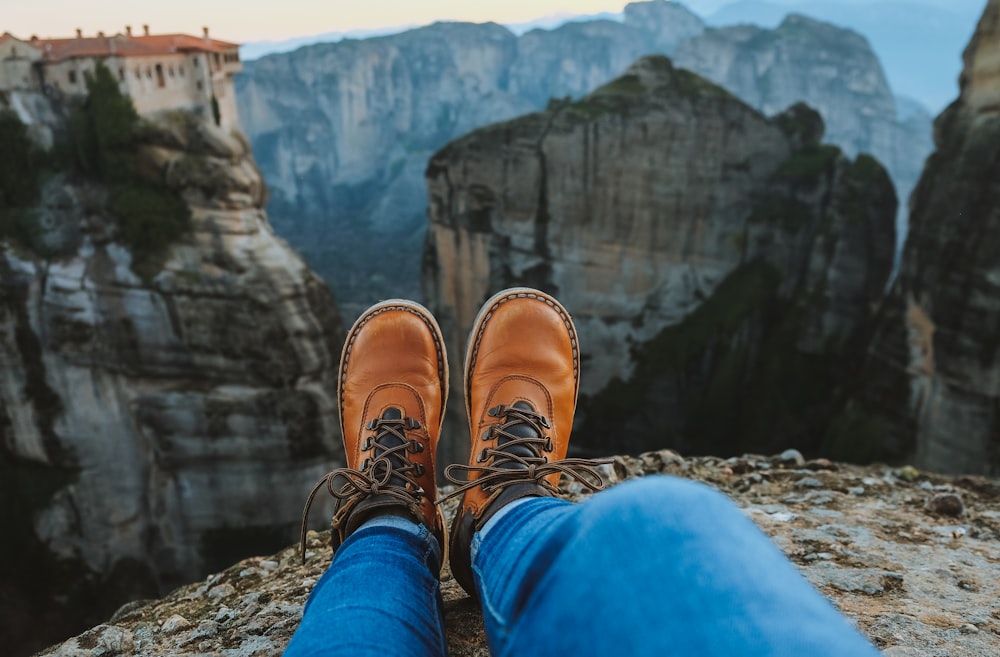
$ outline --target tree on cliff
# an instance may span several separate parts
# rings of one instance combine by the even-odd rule
[[[190,211],[183,199],[164,185],[162,180],[150,180],[142,175],[138,166],[139,134],[141,130],[141,120],[130,99],[122,94],[112,72],[99,61],[93,74],[87,77],[88,98],[75,110],[71,124],[71,140],[74,163],[79,172],[93,178],[109,187],[109,207],[119,227],[121,240],[129,247],[133,256],[133,269],[143,277],[149,278],[159,270],[166,248],[190,228]]]
[[[1,111],[0,116],[0,152],[4,153],[0,160],[0,238],[12,237],[25,241],[28,226],[26,219],[26,209],[34,204],[38,196],[40,171],[42,154],[29,138],[26,128],[17,115],[11,111]]]

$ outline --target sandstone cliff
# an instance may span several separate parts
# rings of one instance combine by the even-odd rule
[[[518,37],[501,26],[442,23],[392,36],[317,45],[251,62],[237,81],[240,112],[264,175],[273,192],[269,208],[274,226],[337,291],[346,316],[352,316],[377,299],[398,296],[421,297],[418,281],[420,244],[426,228],[427,196],[421,177],[429,155],[450,141],[478,127],[547,107],[549,99],[578,98],[616,77],[641,56],[653,53],[682,55],[684,63],[769,115],[802,100],[820,110],[827,127],[827,139],[850,155],[869,151],[887,165],[904,199],[930,149],[930,118],[917,112],[901,120],[878,63],[867,43],[855,33],[796,16],[774,31],[749,28],[710,30],[680,3],[658,0],[627,5],[623,23],[604,20],[570,23],[554,30],[535,30]],[[399,247],[386,253],[386,241]]]
[[[1000,1],[990,0],[964,57],[965,67],[961,80],[961,96],[935,121],[936,148],[910,201],[911,229],[902,258],[901,269],[872,355],[864,401],[858,405],[892,431],[896,441],[916,449],[921,467],[964,472],[1000,472],[1000,233],[1000,48]]]
[[[837,423],[843,389],[864,350],[873,307],[880,299],[892,265],[896,202],[888,175],[870,156],[848,161],[835,146],[821,145],[822,121],[811,109],[799,105],[771,120],[715,85],[658,57],[650,57],[584,99],[476,131],[435,154],[427,169],[431,219],[424,260],[425,291],[444,331],[452,362],[462,362],[468,330],[482,301],[498,289],[522,283],[554,292],[573,314],[579,330],[584,363],[575,447],[602,452],[677,446],[686,451],[772,450],[791,444],[861,459],[877,455],[848,417]],[[461,398],[461,368],[456,368],[451,395]],[[449,426],[459,434],[464,419],[452,416]]]
[[[826,595],[889,657],[993,657],[1000,652],[1000,513],[1000,481],[968,477],[958,479],[924,474],[910,468],[863,467],[840,465],[821,460],[804,463],[795,452],[772,458],[753,456],[724,460],[716,458],[681,458],[674,452],[664,451],[617,459],[607,473],[612,481],[659,472],[704,481],[726,492],[775,541],[813,585]],[[107,622],[41,654],[50,657],[143,657],[211,655],[270,657],[280,655],[298,625],[307,594],[330,562],[327,534],[310,534],[305,566],[301,563],[296,545],[270,557],[248,559],[199,583],[179,589],[163,600],[138,602],[123,607]],[[487,657],[481,612],[445,570],[442,583],[449,653],[454,657]],[[567,486],[567,495],[578,500],[585,496]],[[449,504],[445,514],[450,520],[455,504]]]
[[[907,200],[920,175],[924,161],[933,148],[929,116],[922,110],[905,118],[889,88],[882,66],[864,38],[857,33],[792,13],[774,31],[749,25],[708,30],[681,43],[673,57],[675,65],[693,71],[719,84],[765,114],[772,114],[783,110],[796,101],[804,102],[821,113],[827,125],[826,140],[842,148],[849,157],[868,152],[885,165],[895,182],[898,198]]]
[[[4,538],[0,566],[0,644],[17,654],[17,645],[80,630],[126,599],[156,594],[230,563],[236,558],[285,543],[292,537],[306,482],[324,473],[337,455],[336,365],[343,336],[342,321],[325,285],[272,230],[261,207],[267,194],[245,139],[183,114],[170,114],[144,126],[139,162],[182,194],[192,211],[193,230],[171,248],[161,271],[146,281],[132,272],[133,254],[124,246],[107,206],[108,189],[68,173],[48,178],[35,214],[43,232],[39,240],[57,256],[42,259],[11,243],[0,242],[0,484]],[[58,123],[59,112],[21,114],[40,130]]]

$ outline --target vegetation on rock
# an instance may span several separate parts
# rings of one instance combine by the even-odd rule
[[[190,211],[179,195],[165,186],[162,180],[151,180],[141,175],[138,160],[140,119],[129,98],[122,95],[112,74],[106,66],[99,64],[87,81],[88,97],[74,112],[71,122],[71,149],[75,171],[108,186],[110,193],[108,206],[118,225],[120,238],[133,254],[133,270],[148,279],[159,270],[167,247],[190,229]]]
[[[14,111],[0,111],[0,147],[4,155],[0,159],[0,239],[13,238],[26,245],[32,244],[35,232],[30,209],[38,198],[43,161],[43,154],[30,139],[26,129]]]

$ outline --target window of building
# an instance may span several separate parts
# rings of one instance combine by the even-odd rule
[[[164,72],[162,64],[157,64],[155,65],[157,80],[157,85],[161,88],[165,86],[165,81]]]
[[[203,89],[203,85],[202,81],[198,80],[196,86],[198,91],[204,90]]]
[[[175,75],[174,67],[171,64],[168,69],[168,73],[170,77],[174,77]]]
[[[147,79],[152,79],[152,72],[151,68],[147,67],[146,71],[146,75]]]
[[[76,84],[77,79],[77,75],[75,71],[72,70],[68,72],[68,80],[70,84]]]
[[[136,67],[135,70],[135,75],[136,79],[141,79],[141,71],[140,67]]]
[[[199,64],[199,61],[197,57],[194,57],[192,58],[193,64],[196,68]]]
[[[123,68],[119,68],[118,73],[120,83],[125,81],[125,69]]]
[[[214,56],[215,66],[217,69],[221,66],[220,57],[219,53],[214,53]]]
[[[185,74],[185,70],[184,66],[179,66],[178,69],[179,75],[183,77]]]

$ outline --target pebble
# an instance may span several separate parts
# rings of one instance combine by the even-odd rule
[[[823,488],[823,483],[819,480],[813,477],[804,477],[795,483],[796,488]]]
[[[199,640],[213,638],[218,634],[219,628],[218,623],[210,620],[200,622],[198,627],[193,631],[188,639],[188,642],[192,642]]]
[[[78,637],[78,642],[89,643],[94,649],[88,654],[97,655],[109,654],[114,655],[131,653],[135,646],[133,633],[127,629],[112,625],[99,625]]]
[[[865,494],[865,488],[861,486],[856,486],[854,487],[850,487],[847,489],[850,494],[858,496],[861,496]]]
[[[779,522],[789,522],[793,520],[798,516],[789,512],[776,512],[769,514],[769,517]]]
[[[230,583],[225,583],[211,588],[207,595],[210,599],[217,600],[224,597],[227,597],[235,593],[235,589]]]
[[[778,461],[786,465],[793,465],[796,467],[801,467],[805,464],[805,460],[802,454],[798,450],[792,449],[787,449],[778,456]]]
[[[262,560],[259,565],[263,569],[266,571],[272,571],[276,569],[279,565],[277,561],[269,560]]]
[[[961,497],[955,493],[940,493],[931,498],[926,504],[926,509],[932,513],[953,517],[959,517],[963,515],[964,511],[964,504]]]
[[[836,471],[840,469],[836,464],[829,460],[824,458],[817,458],[809,461],[805,463],[805,468],[814,471]]]
[[[187,619],[180,615],[175,614],[171,616],[165,621],[161,627],[161,631],[165,633],[171,633],[190,628],[192,624]]]
[[[218,622],[224,622],[230,620],[236,616],[237,612],[231,609],[225,605],[222,605],[216,614],[214,619]]]
[[[925,653],[921,650],[909,647],[899,646],[894,646],[885,649],[882,653],[883,657],[924,657]]]

